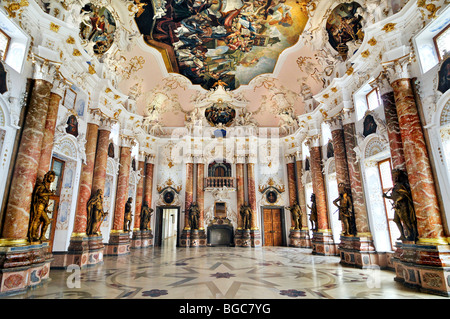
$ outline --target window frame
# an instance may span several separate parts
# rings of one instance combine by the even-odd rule
[[[0,59],[3,61],[7,60],[6,59],[6,55],[7,56],[11,41],[11,37],[5,32],[0,28],[0,33],[4,35],[7,39],[7,44],[5,50],[5,51],[2,58]]]
[[[379,89],[376,87],[374,88],[368,92],[365,96],[367,108],[366,111],[366,113],[368,109],[370,111],[375,109],[381,106],[380,96]],[[368,98],[370,94],[371,94],[375,91],[377,98],[378,103],[377,107],[373,108],[370,107],[369,98]]]
[[[450,29],[450,22],[446,27],[433,37],[433,42],[435,49],[436,52],[438,57],[439,62],[440,62],[445,58],[441,56],[441,51],[440,53],[439,47],[437,43],[437,38],[438,38],[444,33]],[[450,52],[447,53],[450,54]]]
[[[391,177],[392,175],[392,165],[390,157],[385,159],[378,162],[377,163],[378,172],[380,181],[381,187],[382,192],[385,193],[391,189],[392,188],[384,188],[382,174],[381,176],[381,171],[380,166],[384,163],[388,161],[391,172]],[[386,200],[387,199],[383,198],[383,202],[385,209],[385,214],[387,222],[388,231],[389,237],[389,241],[391,248],[392,251],[394,251],[394,241],[392,237],[391,227],[390,226],[390,222],[394,220],[388,217],[388,208],[386,205]]]

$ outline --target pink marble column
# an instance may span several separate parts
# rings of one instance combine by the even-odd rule
[[[93,174],[92,185],[92,194],[95,194],[98,189],[104,190],[106,178],[108,151],[110,132],[110,128],[106,127],[103,122],[98,131],[98,137]]]
[[[373,88],[378,88],[384,110],[390,149],[392,169],[399,169],[403,171],[406,171],[402,140],[400,130],[398,119],[397,110],[395,103],[394,93],[385,73],[381,73],[377,79],[372,84]]]
[[[308,218],[306,213],[307,211],[306,203],[305,190],[302,179],[303,173],[303,165],[301,157],[297,157],[299,158],[296,160],[297,184],[297,191],[298,203],[303,213],[302,223],[303,227],[307,227],[307,218]]]
[[[252,230],[256,230],[258,229],[257,224],[257,215],[256,194],[255,169],[255,164],[253,163],[247,163],[247,174],[248,196],[248,203],[250,206],[253,212],[253,214],[251,222],[251,228]]]
[[[49,81],[38,79],[35,80],[31,95],[30,103],[26,117],[12,177],[9,196],[5,211],[3,226],[2,237],[10,239],[26,239],[28,230],[32,195],[37,176],[43,138],[52,85]]]
[[[120,165],[117,186],[114,214],[113,230],[116,232],[119,231],[123,231],[124,217],[125,205],[128,199],[129,179],[130,174],[131,158],[131,145],[122,143],[120,154]],[[123,137],[122,141],[129,138]]]
[[[45,125],[44,135],[43,137],[41,154],[39,162],[38,174],[38,178],[43,178],[44,176],[50,169],[52,158],[53,142],[54,138],[58,112],[59,106],[61,99],[61,93],[59,94],[52,92],[50,96],[50,100]]]
[[[134,225],[134,229],[138,230],[139,228],[140,230],[140,217],[142,206],[144,199],[143,194],[144,196],[144,183],[145,175],[142,175],[138,183],[136,191],[135,208]],[[145,158],[142,157],[139,161],[138,166],[138,170],[143,174],[144,174],[145,168]]]
[[[315,144],[310,145],[310,164],[312,177],[312,181],[313,191],[315,195],[316,199],[317,210],[317,214],[318,232],[329,231],[329,226],[327,210],[326,194],[325,187],[324,178],[322,172],[322,163],[321,148],[318,144],[318,141],[308,141]]]
[[[189,210],[191,205],[193,201],[193,197],[194,177],[194,164],[190,162],[189,162],[187,163],[186,164],[186,176],[185,197],[185,230],[189,230],[190,229],[189,218]]]
[[[199,230],[204,230],[205,225],[204,224],[204,168],[205,164],[201,163],[197,163],[197,182],[196,197],[196,201],[199,207],[200,212],[199,225]]]
[[[336,174],[337,183],[338,185],[342,183],[347,187],[350,187],[350,182],[348,169],[348,165],[346,153],[346,147],[344,137],[344,133],[341,122],[340,118],[334,118],[330,123],[330,127],[331,131],[334,154]]]
[[[93,122],[87,124],[86,139],[85,149],[86,161],[82,166],[80,178],[76,212],[73,231],[74,235],[81,234],[86,234],[87,220],[87,202],[89,201],[91,194],[92,180],[95,161],[96,148],[98,135],[98,123]]]
[[[391,83],[394,93],[397,110],[399,125],[402,139],[406,168],[410,185],[416,215],[419,238],[419,242],[430,242],[442,240],[444,236],[443,225],[433,175],[423,132],[413,92],[411,83],[409,78],[400,78]]]
[[[295,178],[295,164],[292,160],[290,157],[289,161],[292,161],[286,164],[287,168],[288,191],[289,197],[289,205],[292,206],[297,199],[297,192]]]
[[[145,172],[144,193],[143,198],[144,196],[144,202],[146,202],[151,209],[152,201],[153,180],[154,168],[154,164],[150,162],[147,162],[145,166],[146,167]]]
[[[238,230],[241,230],[243,225],[242,224],[242,218],[239,212],[242,205],[243,205],[245,201],[244,180],[244,163],[237,163],[236,166],[236,183],[237,203],[238,219],[237,226]]]
[[[343,127],[348,168],[354,211],[357,236],[370,236],[370,231],[366,206],[365,203],[363,186],[361,172],[354,149],[357,145],[355,125],[353,121],[353,112],[348,112],[343,114]]]

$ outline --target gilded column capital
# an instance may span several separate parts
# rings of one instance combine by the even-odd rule
[[[54,78],[53,81],[52,90],[51,88],[51,93],[58,95],[62,98],[64,97],[65,91],[68,86],[70,86],[71,83],[68,81],[58,72]]]
[[[383,62],[382,66],[388,79],[390,84],[400,79],[408,79],[411,77],[410,72],[410,67],[412,60],[412,55],[413,54],[409,53],[397,59],[391,61]]]
[[[155,154],[145,154],[147,155],[146,157],[147,163],[151,164],[155,164],[155,158],[156,158]]]
[[[120,134],[120,142],[122,147],[125,147],[132,148],[136,143],[135,137],[133,136],[126,135]]]
[[[386,74],[386,71],[382,71],[375,80],[369,83],[370,85],[373,89],[377,88],[380,94],[380,96],[382,96],[393,91],[392,87]]]
[[[294,163],[295,161],[295,154],[288,154],[284,156],[285,158],[286,165],[287,164]]]
[[[100,119],[99,124],[99,130],[102,130],[111,131],[113,125],[117,123],[118,121],[117,119],[111,118],[103,115]]]
[[[246,156],[244,155],[237,155],[233,156],[235,157],[235,163],[238,164],[245,164],[246,160]]]
[[[315,134],[317,135],[308,136],[305,143],[309,148],[316,147],[320,147],[321,135],[319,134]]]
[[[301,150],[297,150],[295,154],[296,159],[294,160],[298,161],[302,161],[302,155],[303,155]]]
[[[355,114],[354,109],[344,109],[341,113],[342,123],[343,125],[352,124],[350,123],[355,123],[356,119],[355,118]]]
[[[324,121],[328,124],[331,131],[337,130],[341,130],[343,129],[342,124],[342,120],[340,115],[336,115],[328,120]]]
[[[43,80],[48,82],[53,83],[55,76],[59,73],[59,69],[61,65],[61,62],[52,61],[39,56],[35,54],[32,54],[33,74],[33,80]]]
[[[102,117],[103,116],[101,111],[98,109],[89,109],[87,122],[91,124],[96,124],[94,125],[100,126],[101,121]]]

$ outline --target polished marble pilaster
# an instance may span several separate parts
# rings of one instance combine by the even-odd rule
[[[191,244],[191,231],[189,219],[189,210],[193,201],[194,175],[194,165],[191,161],[186,164],[186,173],[185,198],[184,215],[185,213],[184,224],[184,228],[181,235],[180,242],[181,247],[189,247]]]
[[[308,219],[306,203],[305,190],[302,177],[303,175],[303,164],[300,156],[296,161],[297,185],[298,200],[301,209],[303,213],[302,218],[302,223],[303,227],[300,231],[300,237],[299,246],[302,248],[311,248],[311,240],[308,227]]]
[[[145,159],[141,159],[143,160],[139,160],[138,166],[138,170],[140,171],[142,175],[139,180],[136,190],[134,222],[132,239],[131,244],[131,248],[141,248],[142,239],[141,238],[140,224],[141,218],[140,219],[141,214],[142,206],[144,198],[143,199],[144,191],[144,180],[145,175],[143,175],[145,170]]]

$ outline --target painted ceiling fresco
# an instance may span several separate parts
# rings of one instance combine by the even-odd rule
[[[198,84],[207,90],[220,84],[231,90],[247,84],[259,74],[272,73],[281,52],[297,43],[299,37],[307,21],[307,16],[299,0],[137,0],[142,8],[136,15],[135,20],[147,43],[165,51],[175,66],[170,72],[177,72],[189,78],[193,84]]]

